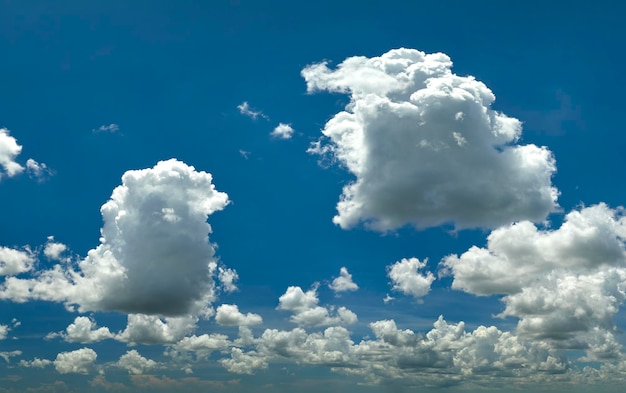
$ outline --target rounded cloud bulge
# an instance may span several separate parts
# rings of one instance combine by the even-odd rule
[[[401,48],[390,51],[378,57],[349,57],[332,70],[327,63],[312,64],[301,70],[309,92],[325,91],[349,94],[351,99],[344,111],[337,113],[324,125],[322,137],[309,148],[310,153],[323,155],[343,165],[356,179],[344,186],[333,221],[345,230],[361,224],[373,230],[388,231],[407,225],[424,228],[453,223],[456,228],[486,227],[493,228],[522,220],[540,222],[557,209],[558,190],[550,183],[557,168],[552,152],[545,147],[518,144],[522,129],[520,121],[491,108],[496,97],[486,85],[470,76],[458,76],[451,71],[452,63],[449,57],[442,53],[427,54],[418,50]]]
[[[37,299],[63,302],[69,307],[77,305],[79,311],[115,311],[170,316],[189,315],[211,315],[210,303],[216,298],[214,277],[218,269],[215,257],[215,246],[208,240],[212,229],[207,220],[209,215],[226,207],[229,202],[227,194],[216,190],[211,175],[175,159],[159,162],[152,168],[127,171],[122,177],[122,184],[114,189],[110,198],[101,208],[103,223],[99,245],[88,252],[87,257],[77,262],[75,268],[67,264],[57,264],[53,269],[37,272],[30,278],[7,277],[0,288],[0,298],[23,302],[32,299]]]

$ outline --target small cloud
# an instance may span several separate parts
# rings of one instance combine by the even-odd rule
[[[241,114],[249,117],[255,120],[259,117],[269,120],[269,117],[260,111],[254,109],[250,107],[249,103],[245,100],[243,103],[237,106],[238,111],[239,110]]]
[[[391,301],[396,299],[388,294],[386,294],[386,295],[383,299],[383,301],[385,304],[390,302]]]
[[[119,132],[120,128],[118,124],[111,123],[113,124],[105,125],[101,125],[99,128],[91,130],[95,133],[100,133],[105,132],[110,133],[114,133]]]
[[[340,276],[335,278],[329,286],[334,292],[339,293],[337,292],[355,291],[359,288],[357,284],[353,282],[352,276],[348,271],[346,267],[341,267],[340,272]]]
[[[246,151],[246,150],[241,149],[240,148],[239,153],[244,159],[248,160],[251,153],[250,151]]]
[[[283,123],[279,123],[279,125],[272,131],[270,135],[275,138],[282,139],[289,139],[293,136],[294,130],[291,126],[291,125]]]
[[[53,175],[54,171],[48,167],[45,163],[40,163],[31,158],[29,158],[26,163],[26,168],[28,173],[31,178],[35,178],[39,181],[43,181],[48,177]]]

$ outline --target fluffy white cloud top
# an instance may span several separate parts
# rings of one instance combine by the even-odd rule
[[[348,271],[346,267],[340,267],[340,275],[332,280],[329,286],[335,293],[350,291],[355,291],[359,289],[358,285],[352,281],[352,275]]]
[[[22,146],[18,144],[16,139],[9,135],[9,130],[5,128],[0,128],[0,166],[3,170],[0,174],[0,180],[4,177],[12,177],[21,173],[25,168],[14,160],[22,152]]]
[[[261,316],[257,314],[251,313],[244,314],[240,312],[237,305],[222,304],[217,309],[215,320],[218,324],[226,326],[244,326],[261,324],[263,321]]]
[[[350,310],[342,306],[335,310],[334,307],[327,308],[318,305],[319,301],[317,294],[317,286],[305,292],[299,286],[290,286],[283,295],[280,295],[278,309],[292,312],[291,322],[301,325],[324,326],[337,324],[348,325],[356,323],[358,319],[356,314]]]
[[[198,171],[182,162],[173,159],[157,163],[153,168],[127,171],[122,177],[122,184],[114,190],[109,201],[101,207],[104,224],[101,230],[100,246],[89,251],[87,257],[79,262],[77,271],[70,266],[55,265],[52,269],[38,272],[34,278],[8,277],[0,288],[0,298],[22,301],[37,299],[64,302],[67,306],[78,305],[79,311],[119,311],[129,313],[172,316],[192,314],[207,316],[212,314],[210,303],[216,298],[214,277],[217,266],[214,256],[215,250],[208,237],[212,230],[207,221],[209,215],[224,208],[229,202],[227,194],[216,190],[209,173]]]
[[[87,348],[83,348],[73,351],[59,353],[53,363],[57,371],[62,374],[74,373],[87,374],[90,370],[97,357],[96,353],[93,349]]]
[[[120,357],[120,358],[116,364],[117,367],[127,370],[131,374],[142,374],[153,369],[157,367],[158,365],[154,360],[148,359],[142,356],[135,350],[130,350]]]
[[[23,250],[14,249],[0,246],[0,276],[14,275],[30,271],[33,267],[33,265],[36,260],[34,253],[30,249],[26,248]]]
[[[505,308],[501,315],[519,318],[517,330],[519,334],[553,341],[556,346],[586,349],[590,358],[616,357],[620,347],[614,337],[617,331],[613,318],[626,298],[626,219],[623,208],[612,209],[603,203],[573,211],[566,215],[563,224],[557,229],[540,229],[531,223],[524,221],[494,230],[488,237],[486,247],[482,248],[474,246],[460,256],[450,255],[441,261],[442,273],[452,275],[454,279],[451,287],[478,295],[502,294]]]
[[[350,94],[350,102],[343,111],[334,115],[325,125],[322,138],[310,148],[309,152],[326,155],[342,164],[356,179],[343,188],[334,222],[346,229],[362,223],[375,230],[386,231],[410,224],[420,229],[453,222],[457,228],[474,227],[496,227],[520,220],[541,221],[556,208],[558,192],[550,181],[557,167],[551,152],[543,146],[516,144],[522,133],[520,121],[493,110],[494,94],[482,83],[470,76],[459,76],[451,72],[452,62],[444,53],[427,54],[413,49],[396,49],[377,57],[349,57],[332,70],[326,63],[313,64],[301,70],[309,92],[322,91]]]
[[[288,139],[292,138],[294,131],[294,130],[290,124],[280,123],[279,124],[279,125],[274,128],[270,135],[275,138],[280,139]]]
[[[433,274],[429,270],[424,274],[420,273],[426,266],[426,261],[421,262],[418,258],[405,258],[387,267],[387,273],[392,282],[392,289],[400,292],[406,295],[410,295],[416,298],[420,298],[426,295],[430,290],[431,285],[435,278]]]

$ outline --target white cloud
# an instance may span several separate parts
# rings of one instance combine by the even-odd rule
[[[292,138],[294,131],[294,130],[290,124],[280,123],[279,124],[279,125],[274,128],[270,135],[275,138],[280,139],[288,139]]]
[[[146,344],[155,344],[174,343],[181,339],[195,330],[199,318],[192,315],[177,317],[172,317],[160,318],[154,315],[130,314],[128,320],[125,330],[116,335],[115,339],[133,344],[141,343]]]
[[[66,332],[58,333],[54,333],[47,336],[47,338],[52,338],[58,336],[62,337],[66,342],[91,343],[108,339],[114,338],[114,334],[111,333],[107,327],[103,327],[97,328],[96,322],[87,317],[80,316],[75,318],[74,322],[66,328]]]
[[[23,250],[19,250],[0,246],[0,276],[12,275],[16,275],[21,273],[30,271],[33,267],[33,265],[36,260],[35,256],[31,250],[27,248]]]
[[[7,325],[0,325],[0,340],[2,340],[6,339],[9,331],[11,330],[9,326]]]
[[[223,290],[228,293],[236,291],[237,289],[235,282],[239,277],[236,271],[233,269],[222,267],[220,266],[218,269],[218,280],[221,282]]]
[[[127,171],[122,178],[122,184],[113,191],[111,199],[101,207],[104,225],[101,231],[101,243],[97,248],[90,250],[86,258],[78,263],[79,271],[57,265],[49,270],[38,272],[36,278],[26,279],[8,278],[0,287],[0,298],[21,302],[36,299],[64,302],[68,307],[76,303],[81,312],[106,310],[169,316],[191,314],[207,316],[213,312],[209,305],[215,298],[215,284],[213,278],[215,271],[214,245],[207,240],[212,228],[206,221],[209,215],[224,208],[229,202],[227,194],[216,191],[209,173],[199,171],[175,159],[161,162],[149,169]]]
[[[280,296],[277,309],[291,311],[293,314],[290,319],[294,323],[302,325],[323,326],[338,324],[349,325],[357,322],[357,318],[356,314],[344,307],[340,307],[333,316],[334,307],[329,308],[318,306],[317,286],[304,293],[299,286],[290,286],[283,295]]]
[[[88,374],[97,357],[97,355],[95,351],[89,348],[82,348],[74,351],[59,353],[53,363],[57,371],[62,374],[73,373]]]
[[[259,117],[269,120],[269,117],[264,114],[260,111],[254,109],[250,107],[249,103],[245,100],[243,103],[237,106],[237,108],[241,114],[242,114],[251,118],[255,120]]]
[[[329,286],[334,292],[355,291],[359,289],[358,285],[352,281],[352,275],[348,271],[346,267],[340,267],[340,276],[335,278]]]
[[[623,208],[611,209],[603,203],[568,213],[560,228],[552,230],[540,230],[529,222],[521,222],[495,230],[489,235],[486,248],[473,247],[460,256],[450,255],[442,260],[442,273],[454,276],[453,288],[479,295],[504,294],[505,309],[499,316],[510,316],[519,318],[517,330],[518,334],[549,341],[557,347],[575,347],[587,350],[589,358],[616,357],[619,347],[613,337],[616,331],[613,318],[626,298],[626,253],[624,245],[626,238],[626,219]]]
[[[0,358],[2,358],[8,363],[10,363],[10,359],[13,357],[21,356],[22,355],[22,351],[20,350],[15,350],[13,351],[4,351],[0,352]]]
[[[22,146],[18,144],[16,139],[9,135],[9,130],[5,128],[0,128],[0,168],[1,166],[5,172],[0,172],[0,181],[4,176],[9,177],[13,177],[24,171],[24,167],[15,161],[15,158],[22,152]]]
[[[240,312],[237,305],[222,304],[217,309],[216,318],[216,322],[221,325],[228,326],[240,326],[257,325],[262,323],[262,318],[260,315],[251,313],[244,314]]]
[[[49,168],[45,163],[40,163],[31,158],[29,158],[26,163],[26,169],[29,175],[39,180],[44,180],[48,176],[54,175],[54,171]]]
[[[22,360],[21,359],[19,365],[23,367],[34,368],[44,368],[49,365],[53,364],[53,362],[47,359],[34,358],[32,361]]]
[[[95,133],[103,133],[101,132],[115,133],[119,131],[120,129],[119,125],[112,123],[113,124],[106,125],[102,125],[96,129],[91,130]]]
[[[214,351],[226,351],[231,344],[227,336],[220,334],[205,334],[198,336],[194,335],[189,337],[185,337],[173,345],[169,347],[165,354],[175,359],[192,360],[206,360]]]
[[[426,260],[421,262],[416,258],[406,258],[387,267],[387,272],[388,276],[392,281],[393,286],[392,289],[407,295],[410,295],[416,298],[420,298],[424,296],[430,291],[430,287],[435,278],[433,274],[429,271],[424,274],[418,272],[426,267]]]
[[[143,374],[148,371],[155,369],[158,365],[154,360],[148,359],[142,356],[135,350],[130,350],[120,357],[120,358],[116,364],[117,367],[122,368],[126,370],[131,374]]]
[[[474,227],[494,227],[520,220],[543,221],[548,213],[556,210],[558,192],[550,182],[556,168],[552,153],[544,147],[516,144],[521,134],[521,122],[491,109],[495,96],[485,85],[469,76],[465,77],[452,74],[450,58],[442,53],[429,54],[409,49],[396,49],[374,58],[350,57],[332,70],[324,63],[310,65],[302,71],[309,93],[321,90],[350,94],[351,100],[347,107],[326,123],[322,139],[310,147],[309,152],[328,156],[344,165],[357,179],[344,187],[333,222],[345,229],[363,223],[374,230],[387,231],[409,224],[421,229],[452,222],[457,228]]]
[[[60,256],[69,248],[64,244],[59,242],[55,242],[53,236],[49,236],[44,248],[43,252],[45,257],[51,260],[66,261],[67,259]]]
[[[256,352],[252,352],[244,353],[240,348],[231,348],[231,359],[221,359],[220,362],[224,367],[224,368],[230,372],[238,374],[253,374],[255,370],[267,368],[267,361],[262,357],[258,356]]]

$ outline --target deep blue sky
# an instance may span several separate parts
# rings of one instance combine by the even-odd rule
[[[482,81],[497,97],[491,108],[523,122],[523,134],[515,144],[547,146],[557,163],[550,183],[560,191],[557,208],[547,215],[546,231],[557,230],[568,212],[604,202],[612,209],[624,204],[625,187],[620,177],[626,143],[623,131],[623,43],[626,37],[622,19],[626,8],[618,2],[521,2],[510,4],[499,1],[381,2],[328,1],[306,2],[264,1],[66,1],[54,3],[33,0],[0,2],[0,126],[23,147],[14,160],[24,167],[29,157],[51,169],[40,179],[27,170],[13,177],[0,177],[0,246],[21,250],[29,246],[38,261],[31,271],[2,277],[34,278],[59,262],[42,255],[48,236],[66,245],[74,268],[98,245],[103,219],[100,210],[126,171],[153,168],[159,161],[174,158],[210,175],[217,190],[227,193],[231,203],[208,217],[219,263],[238,271],[237,292],[222,291],[211,305],[236,304],[241,312],[260,314],[264,323],[250,326],[258,340],[266,329],[290,331],[299,325],[289,320],[293,310],[279,309],[279,297],[294,285],[306,292],[317,282],[320,307],[344,306],[358,315],[358,322],[346,325],[356,346],[362,340],[376,340],[369,323],[393,319],[399,329],[426,334],[441,314],[450,325],[464,321],[467,333],[484,324],[551,348],[551,355],[569,360],[568,372],[546,380],[544,390],[567,388],[577,378],[610,391],[615,376],[607,371],[605,378],[580,371],[585,367],[624,367],[621,353],[606,360],[582,361],[592,329],[624,329],[622,311],[593,321],[576,331],[577,349],[564,349],[562,342],[524,331],[522,313],[496,319],[505,309],[504,292],[482,296],[451,288],[453,277],[439,277],[439,262],[447,255],[464,253],[472,246],[485,247],[490,225],[454,231],[454,221],[422,230],[406,224],[382,233],[360,225],[345,229],[331,222],[343,187],[357,178],[338,162],[326,165],[306,150],[321,137],[325,124],[351,101],[350,94],[323,91],[309,95],[302,69],[325,60],[331,70],[351,56],[377,57],[402,46],[428,53],[443,52],[453,60],[452,73]],[[373,380],[339,370],[295,356],[266,355],[268,364],[247,375],[226,371],[219,360],[231,358],[231,347],[262,354],[262,344],[231,345],[191,363],[163,354],[184,336],[220,333],[235,341],[238,328],[201,318],[195,327],[171,342],[131,346],[121,339],[77,343],[61,336],[44,339],[47,334],[63,331],[80,316],[87,316],[114,334],[126,329],[127,313],[98,307],[79,312],[66,311],[61,301],[8,299],[0,301],[0,323],[9,329],[0,345],[0,352],[23,351],[0,365],[0,393],[58,384],[63,392],[91,381],[94,392],[106,383],[123,383],[131,391],[154,390],[159,378],[165,392],[204,388],[203,381],[241,380],[238,384],[222,386],[227,391],[254,391],[262,384],[276,384],[267,391],[318,390],[316,382],[332,391],[385,391],[419,386],[476,391],[507,386],[510,375],[475,369],[471,376],[454,368],[445,384],[436,366],[398,366],[404,374]],[[418,258],[436,278],[425,297],[394,290],[389,267],[403,258]],[[78,373],[62,373],[58,353],[93,348],[98,358]],[[134,376],[114,363],[132,348],[159,364]],[[345,266],[360,289],[334,294],[328,285]],[[293,137],[282,140],[269,134],[280,123],[291,124]],[[606,262],[593,243],[581,252],[599,264]],[[40,370],[19,364],[37,358],[53,361]],[[244,102],[264,115],[254,119],[237,109]],[[309,335],[338,324],[301,325]],[[495,374],[491,383],[474,376]],[[180,371],[192,363],[194,374]],[[620,229],[611,234],[622,244]],[[507,370],[533,368],[517,364]],[[115,124],[114,131],[97,130]],[[382,302],[387,293],[396,300]]]

